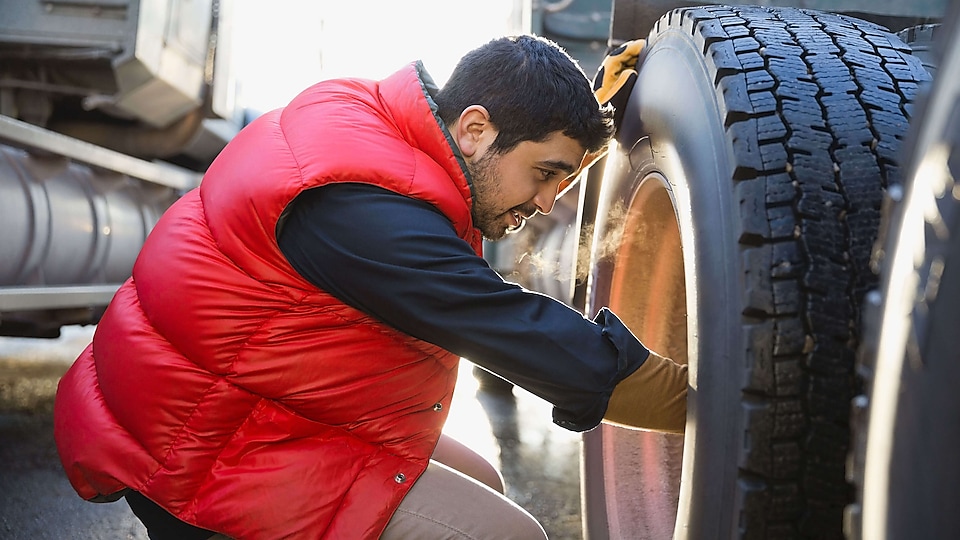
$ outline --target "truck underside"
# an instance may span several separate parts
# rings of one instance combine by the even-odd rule
[[[118,286],[127,279],[143,241],[161,215],[182,193],[198,185],[202,172],[239,128],[242,120],[232,97],[230,68],[216,53],[216,46],[229,43],[229,1],[100,2],[4,2],[0,3],[0,121],[0,222],[8,232],[0,241],[0,335],[56,338],[62,325],[95,323]]]

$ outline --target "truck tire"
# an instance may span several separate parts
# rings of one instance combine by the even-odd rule
[[[960,460],[956,459],[960,441],[960,333],[956,324],[960,319],[960,111],[960,35],[955,17],[940,48],[944,55],[933,85],[913,125],[904,190],[890,190],[888,212],[884,214],[883,240],[875,254],[881,268],[881,286],[871,293],[858,369],[866,381],[867,393],[855,399],[854,448],[850,477],[856,487],[856,500],[848,515],[850,539],[960,538],[960,517],[955,506],[960,497]]]
[[[914,94],[928,75],[899,38],[877,25],[849,17],[788,8],[710,6],[675,10],[662,17],[650,33],[614,151],[608,157],[596,214],[587,312],[608,304],[651,349],[691,365],[688,422],[685,436],[658,434],[602,425],[584,436],[584,534],[589,538],[842,538],[842,511],[853,497],[843,471],[849,445],[850,400],[858,393],[854,368],[860,326],[860,301],[876,281],[869,267],[885,186],[899,181],[898,153]]]

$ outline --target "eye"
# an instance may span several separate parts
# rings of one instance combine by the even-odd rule
[[[548,169],[538,169],[542,177],[542,181],[548,181],[552,179],[557,173],[556,171]]]

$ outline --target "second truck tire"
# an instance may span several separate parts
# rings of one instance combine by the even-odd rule
[[[881,284],[869,299],[859,370],[866,382],[864,394],[855,400],[854,451],[849,472],[857,491],[847,517],[849,540],[886,540],[924,538],[960,538],[960,517],[955,506],[960,497],[960,460],[956,459],[960,439],[960,333],[957,326],[960,315],[960,109],[960,4],[955,4],[935,47],[943,56],[933,58],[938,65],[938,73],[912,124],[903,189],[890,189],[890,201],[875,258],[881,271]]]

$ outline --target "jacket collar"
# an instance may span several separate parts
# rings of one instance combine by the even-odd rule
[[[440,89],[426,70],[421,61],[415,61],[383,80],[378,84],[382,103],[393,115],[407,118],[411,121],[399,123],[398,127],[402,130],[404,137],[442,166],[454,182],[469,207],[473,204],[473,184],[463,156],[455,142],[451,133],[439,115],[434,97]],[[482,238],[479,231],[473,228],[471,243],[478,250]],[[417,85],[419,92],[411,91],[411,85]]]

